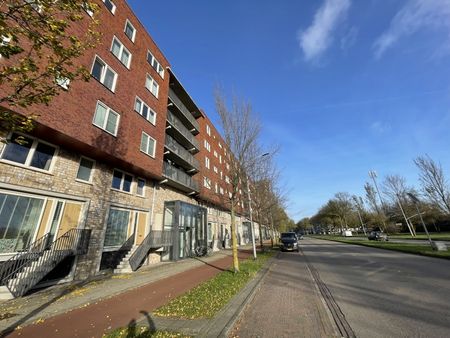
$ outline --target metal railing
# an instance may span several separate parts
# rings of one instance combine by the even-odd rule
[[[199,161],[188,151],[181,145],[172,137],[171,136],[166,134],[165,143],[166,147],[171,151],[176,154],[188,163],[193,167],[198,170],[199,168]]]
[[[155,248],[167,246],[171,246],[173,243],[173,235],[172,231],[150,231],[148,235],[144,239],[129,259],[129,263],[133,271],[136,271],[139,267],[151,248]]]
[[[167,110],[167,119],[171,125],[187,139],[195,148],[200,149],[199,141],[196,138],[179,119],[169,110]]]
[[[169,98],[183,115],[185,116],[198,132],[200,129],[199,124],[196,120],[192,114],[182,102],[175,93],[172,89],[169,89]]]
[[[20,261],[17,265],[7,266],[6,271],[1,274],[2,278],[1,283],[6,286],[11,293],[16,297],[22,296],[58,265],[65,257],[76,255],[82,255],[87,253],[91,233],[91,229],[71,229],[50,244],[47,243],[52,236],[47,235],[31,245],[27,251],[19,253],[9,260]],[[27,257],[26,262],[23,262],[25,257]],[[42,240],[41,244],[37,243]]]
[[[50,241],[52,236],[48,233],[34,242],[33,242],[26,248],[10,258],[4,262],[0,266],[0,284],[4,286],[4,281],[6,277],[12,275],[15,271],[19,271],[26,265],[30,262],[35,260],[39,258],[43,251],[49,249]]]
[[[190,176],[183,171],[177,168],[166,162],[163,162],[163,175],[168,178],[181,184],[195,191],[199,191],[199,187],[197,182]]]

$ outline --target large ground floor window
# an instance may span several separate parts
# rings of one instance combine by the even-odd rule
[[[19,251],[25,249],[31,242],[38,226],[42,213],[45,199],[10,194],[0,193],[0,253],[10,253]]]
[[[105,238],[104,247],[110,247],[121,246],[127,239],[128,229],[130,221],[130,211],[128,210],[119,209],[111,208],[108,217]]]

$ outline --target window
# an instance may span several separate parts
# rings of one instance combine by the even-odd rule
[[[137,187],[136,194],[140,196],[145,196],[145,183],[146,183],[144,179],[137,178]]]
[[[224,194],[224,190],[221,186],[219,189],[220,194],[224,195],[222,194]]]
[[[87,3],[87,1],[83,1],[82,6],[83,10],[91,17],[93,17],[94,13],[94,12],[89,6]]]
[[[77,174],[77,179],[80,180],[90,182],[92,177],[91,178],[94,164],[94,161],[83,157],[80,160],[79,168]]]
[[[228,176],[225,176],[225,179],[226,183],[230,183],[230,180]]]
[[[204,146],[210,153],[211,149],[210,145],[208,141],[204,140]]]
[[[211,180],[209,178],[205,177],[204,178],[204,187],[208,188],[206,189],[211,189]]]
[[[47,171],[50,171],[53,158],[56,152],[56,147],[47,144],[28,137],[26,137],[13,133],[9,143],[7,143],[1,157],[2,159],[18,163],[27,166]],[[18,140],[19,136],[21,140]]]
[[[223,156],[219,155],[219,161],[221,165],[222,163],[222,157]]]
[[[206,132],[210,137],[211,135],[211,130],[209,125],[206,125]]]
[[[218,155],[217,151],[215,151],[214,149],[214,155],[217,159]]]
[[[162,78],[164,78],[164,69],[161,65],[152,54],[150,51],[148,51],[147,56],[147,60],[148,62]]]
[[[44,204],[44,199],[32,198],[31,197],[0,193],[0,253],[10,253],[25,249],[30,244],[33,239],[35,231],[39,224]]]
[[[210,161],[208,157],[205,157],[205,166],[208,170],[210,167]]]
[[[108,10],[113,14],[115,14],[116,6],[112,1],[108,0],[103,0],[104,3]]]
[[[224,172],[220,171],[220,177],[223,181],[223,173]]]
[[[109,212],[106,229],[104,245],[105,247],[120,246],[125,242],[127,238],[128,228],[130,217],[130,211],[111,208]]]
[[[222,144],[220,142],[217,144],[220,146],[218,147],[222,149]]]
[[[213,168],[213,169],[215,173],[218,173],[218,169],[215,165]]]
[[[226,165],[227,170],[230,170],[230,166],[227,162]]]
[[[159,86],[157,82],[148,74],[147,75],[145,85],[146,88],[157,98],[158,98],[159,88]]]
[[[115,37],[113,37],[112,45],[111,47],[111,51],[120,61],[123,64],[128,68],[130,67],[131,59],[131,54],[119,40]]]
[[[56,77],[55,82],[56,80],[56,84],[63,88],[63,89],[68,90],[70,82],[70,79],[66,77]]]
[[[96,110],[94,115],[93,124],[111,134],[115,136],[117,135],[117,131],[120,117],[120,115],[100,101],[97,102]]]
[[[135,41],[136,30],[129,20],[127,18],[124,30],[125,35],[133,42]]]
[[[131,192],[131,187],[133,179],[134,178],[130,175],[115,169],[113,173],[112,188],[119,190],[121,190],[127,192]]]
[[[219,188],[217,183],[215,183],[215,193],[218,193],[219,192]]]
[[[33,9],[39,13],[43,12],[42,11],[42,5],[37,2],[39,1],[35,0],[25,0],[26,3],[30,5]]]
[[[141,141],[140,150],[150,156],[153,157],[155,156],[155,147],[156,141],[150,136],[144,132],[142,132]]]
[[[155,125],[156,121],[156,112],[155,112],[143,101],[138,97],[136,97],[135,102],[134,110],[137,112],[154,125]]]
[[[92,76],[106,87],[113,92],[114,92],[117,79],[117,73],[102,60],[96,55],[94,62],[91,72]]]
[[[3,49],[4,55],[9,55],[9,49],[8,47],[12,39],[10,36],[6,36],[2,35],[0,37],[0,50]],[[0,52],[0,57],[1,59],[2,55]],[[6,48],[1,48],[1,47],[5,47]]]

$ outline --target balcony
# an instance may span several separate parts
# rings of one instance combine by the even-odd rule
[[[186,192],[198,192],[199,188],[198,183],[190,176],[183,171],[166,162],[163,162],[163,176],[169,180],[168,184],[173,186],[176,188]]]
[[[169,99],[171,102],[177,109],[181,114],[182,118],[188,125],[190,129],[196,129],[192,131],[198,135],[200,128],[198,123],[192,114],[186,107],[178,97],[172,89],[169,89]]]
[[[189,149],[194,147],[198,152],[200,148],[198,140],[195,137],[173,113],[169,109],[167,112],[167,120],[172,128],[167,128],[167,133],[175,139],[179,143]]]
[[[176,163],[180,164],[184,168],[189,171],[195,172],[199,171],[199,161],[188,151],[172,137],[170,135],[166,135],[165,142],[165,147],[170,151],[166,156]]]

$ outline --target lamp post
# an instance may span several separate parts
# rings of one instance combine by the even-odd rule
[[[367,236],[365,227],[360,211],[360,206],[358,200],[356,196],[353,196],[353,199],[355,203],[357,211],[360,221],[363,231],[365,236]]]
[[[250,188],[249,179],[248,173],[246,176],[247,180],[247,184],[248,204],[249,210],[250,228],[252,237],[252,241],[253,257],[256,261],[257,258],[256,249],[255,234],[253,221],[252,214],[252,204]],[[269,153],[264,153],[258,158],[261,158],[269,155]]]
[[[413,193],[407,193],[407,194],[411,199],[413,203],[416,207],[417,212],[419,216],[424,229],[428,238],[428,240],[432,249],[435,250],[436,250],[436,248],[434,242],[432,241],[426,226],[424,222],[423,218],[418,206],[419,200]]]
[[[376,171],[372,170],[371,169],[368,173],[369,177],[371,177],[374,183],[381,205],[381,209],[382,213],[381,213],[383,225],[386,232],[387,234],[387,229],[385,219],[385,207],[384,202],[381,195],[376,181],[377,175]]]

